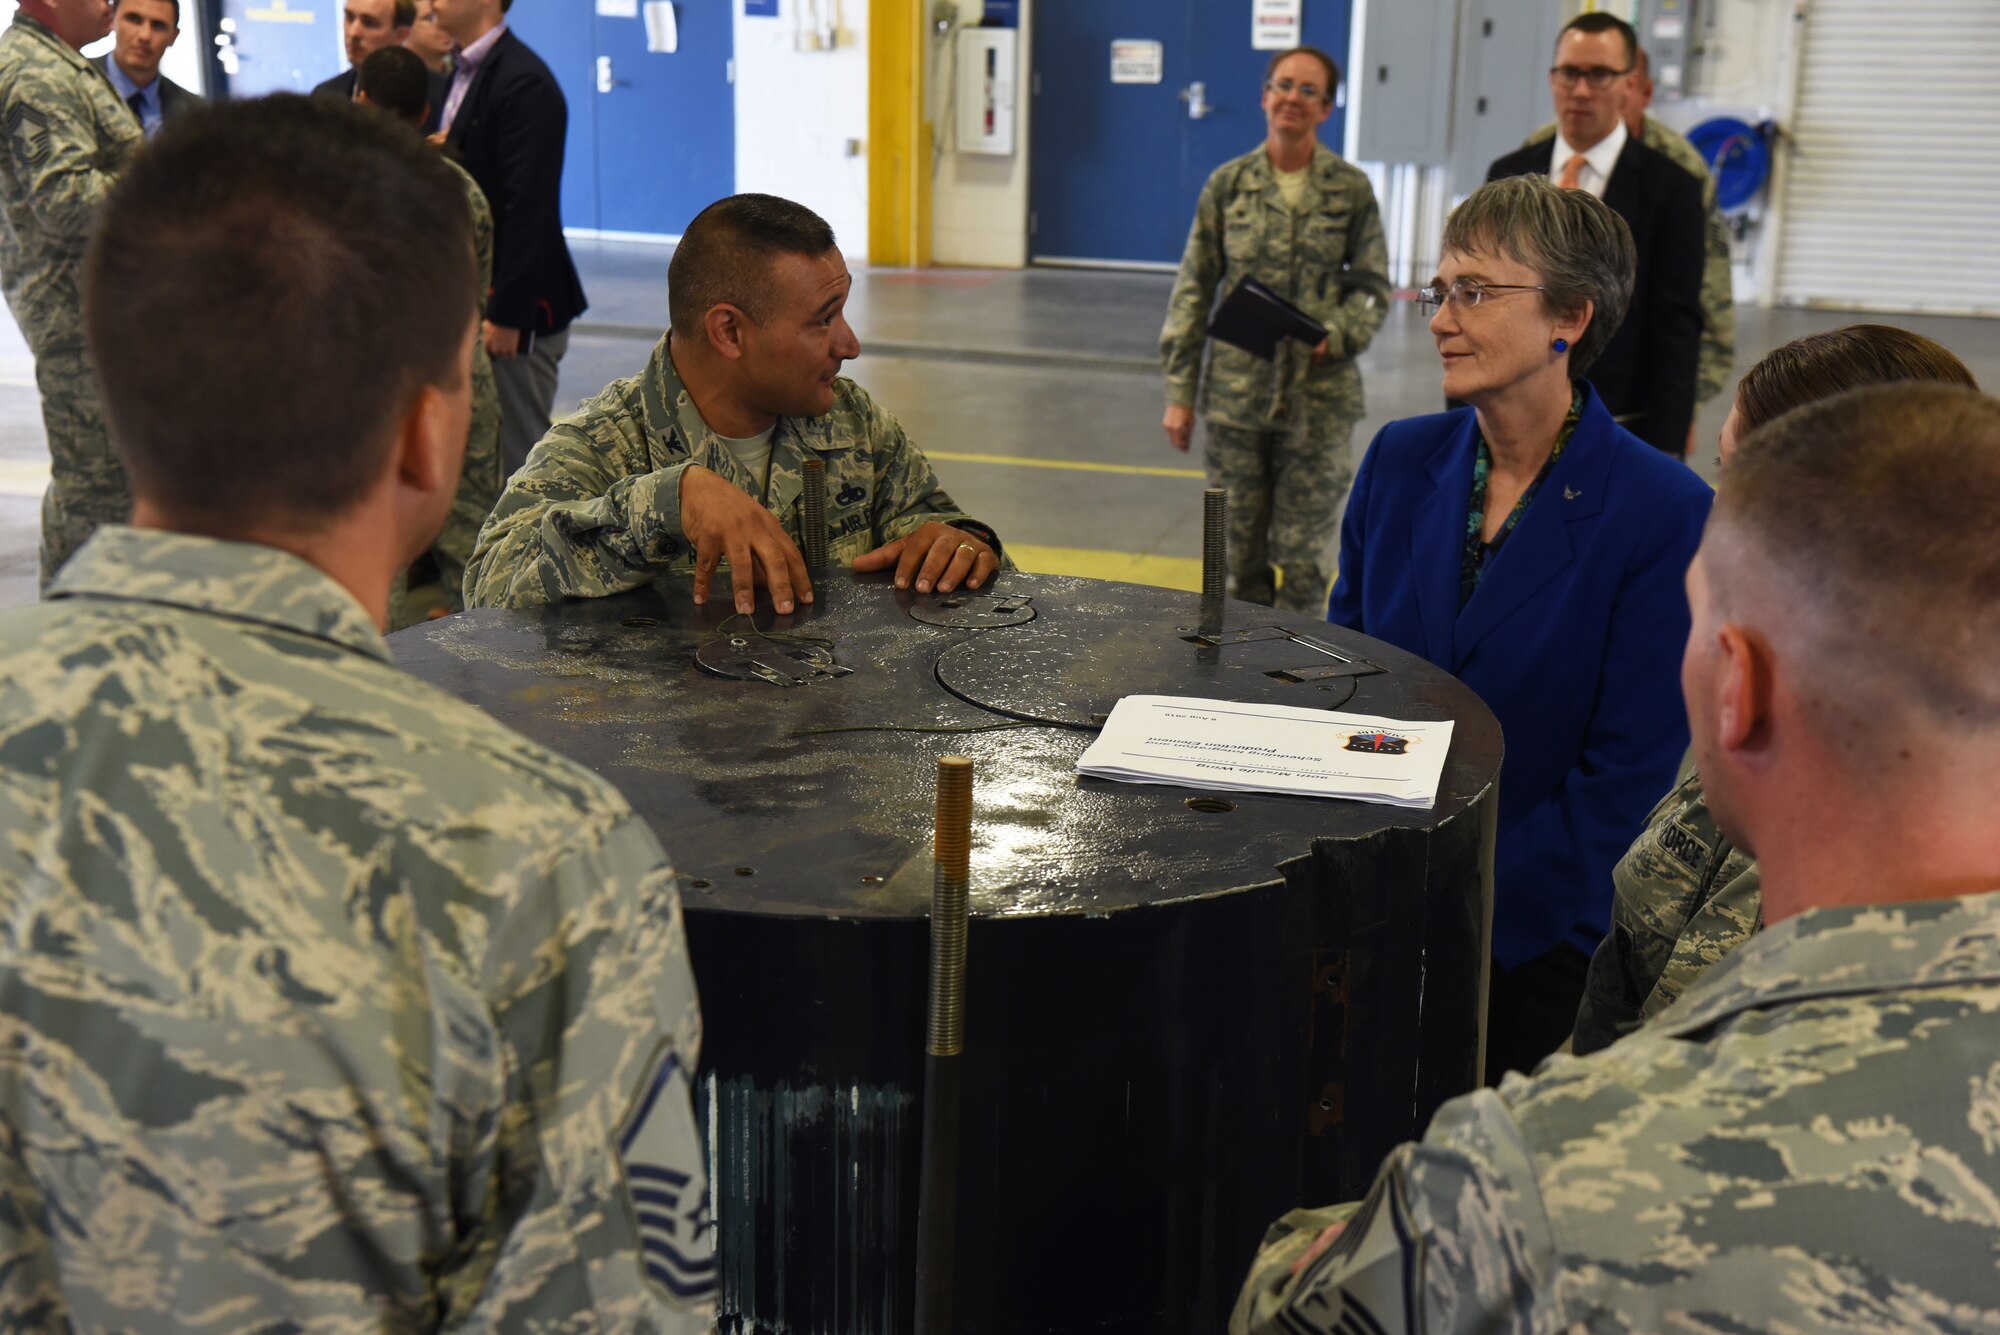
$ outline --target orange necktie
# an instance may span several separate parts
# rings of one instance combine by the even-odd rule
[[[1581,189],[1581,173],[1587,162],[1586,157],[1579,154],[1571,157],[1564,166],[1559,182],[1560,187],[1566,189]]]

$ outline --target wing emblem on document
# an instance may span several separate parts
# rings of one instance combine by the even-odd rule
[[[639,1265],[646,1281],[679,1307],[708,1301],[716,1286],[716,1262],[704,1156],[693,1120],[689,1081],[671,1047],[664,1049],[640,1085],[633,1109],[620,1129],[618,1145],[629,1207],[635,1220],[640,1248]]]
[[[1419,740],[1388,732],[1364,732],[1348,734],[1345,747],[1346,751],[1394,755],[1403,755]]]
[[[1408,1212],[1398,1179],[1386,1175],[1333,1245],[1302,1274],[1288,1301],[1274,1317],[1274,1325],[1286,1335],[1402,1335],[1422,1329],[1417,1296],[1423,1244]]]

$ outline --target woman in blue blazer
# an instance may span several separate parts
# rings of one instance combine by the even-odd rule
[[[1615,333],[1630,297],[1635,252],[1626,223],[1593,196],[1520,176],[1482,186],[1448,220],[1438,276],[1422,294],[1443,365],[1443,391],[1469,407],[1389,424],[1371,444],[1349,498],[1328,619],[1424,656],[1473,687],[1501,721],[1507,752],[1501,775],[1487,1074],[1529,1069],[1569,1035],[1582,994],[1588,954],[1607,931],[1612,869],[1673,779],[1689,738],[1678,675],[1690,623],[1683,582],[1712,498],[1707,484],[1615,423],[1581,373]]]

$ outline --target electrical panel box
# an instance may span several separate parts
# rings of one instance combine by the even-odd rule
[[[1459,0],[1374,0],[1365,7],[1360,54],[1347,80],[1357,116],[1356,150],[1359,160],[1384,163],[1438,165],[1447,161],[1451,142],[1450,105],[1451,73]]]
[[[1695,27],[1697,0],[1641,0],[1636,27],[1642,46],[1646,49],[1659,98],[1670,100],[1685,96],[1692,90],[1694,66],[1701,50]]]
[[[1548,71],[1553,64],[1556,40],[1569,15],[1564,0],[1464,0],[1460,18],[1451,155],[1452,193],[1461,197],[1480,186],[1492,161],[1521,147],[1533,132],[1556,119]]]
[[[956,35],[957,117],[955,143],[958,152],[971,154],[1008,155],[1015,151],[1015,119],[1017,52],[1017,29],[977,27],[960,29]]]

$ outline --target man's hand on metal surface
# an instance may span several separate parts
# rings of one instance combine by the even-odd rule
[[[1312,349],[1311,356],[1312,363],[1316,365],[1324,361],[1330,353],[1330,334],[1327,338],[1323,338],[1319,344]]]
[[[795,591],[799,601],[812,602],[813,595],[803,555],[772,513],[725,478],[705,467],[689,464],[682,471],[679,493],[681,527],[696,551],[693,593],[695,603],[704,605],[718,560],[728,559],[736,611],[747,614],[754,610],[756,586],[760,580],[769,588],[775,610],[783,615],[793,611]]]
[[[866,573],[895,566],[897,588],[915,587],[918,592],[950,592],[962,583],[968,588],[979,588],[999,567],[999,559],[992,549],[975,535],[934,520],[909,535],[886,544],[854,560],[853,570]]]
[[[1163,426],[1170,442],[1178,451],[1187,452],[1191,444],[1194,418],[1193,407],[1168,404],[1163,419]]]

